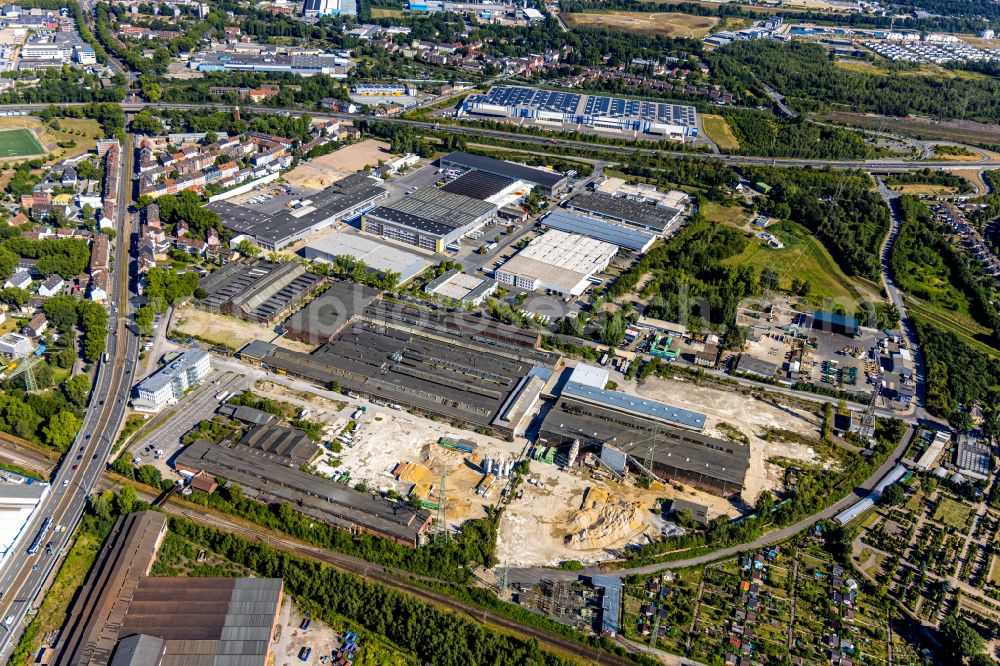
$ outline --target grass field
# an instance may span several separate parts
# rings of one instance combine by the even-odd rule
[[[718,22],[718,17],[703,17],[677,13],[648,13],[614,11],[595,13],[570,13],[562,14],[562,18],[570,28],[583,27],[592,27],[614,29],[646,35],[661,35],[684,38],[699,39],[707,35]]]
[[[744,208],[737,206],[723,206],[718,203],[711,201],[705,201],[699,208],[699,212],[708,220],[712,222],[730,224],[740,226],[743,220],[744,214]]]
[[[96,145],[96,139],[104,134],[103,130],[97,120],[87,119],[58,119],[58,129],[42,122],[39,118],[31,116],[11,116],[9,117],[0,117],[0,137],[8,130],[20,129],[30,131],[41,145],[42,150],[34,153],[34,156],[48,151],[47,161],[51,163],[63,159],[75,157],[93,150]],[[71,142],[72,146],[64,148],[57,145],[61,143],[68,145]],[[0,153],[0,159],[9,156]],[[20,158],[11,157],[15,162]]]
[[[979,339],[975,336],[990,336],[989,330],[968,316],[946,310],[921,299],[917,299],[911,296],[906,296],[907,311],[918,318],[943,330],[952,333],[961,340],[980,351],[1000,360],[1000,351]]]
[[[724,151],[738,149],[740,144],[731,127],[723,116],[714,114],[702,114],[702,126],[705,132],[712,141],[716,144],[719,149]]]
[[[891,186],[892,190],[909,195],[941,195],[954,194],[956,190],[955,187],[922,183],[907,183],[898,185]]]
[[[403,11],[397,8],[385,7],[371,7],[371,14],[372,18],[395,18],[403,16]]]
[[[27,129],[9,129],[0,131],[0,158],[19,157],[23,157],[40,155],[45,152],[41,144],[32,132]]]
[[[989,577],[989,582],[996,586],[1000,586],[1000,556],[994,554],[992,557],[990,572]]]
[[[819,302],[829,299],[839,303],[853,305],[862,299],[860,291],[837,265],[817,238],[800,225],[788,221],[768,227],[768,231],[777,235],[786,247],[772,250],[754,239],[740,255],[728,259],[723,263],[755,266],[760,269],[768,267],[777,272],[781,289],[788,289],[793,279],[806,280],[810,285],[810,301]]]
[[[966,522],[971,511],[971,506],[957,502],[949,498],[943,498],[939,503],[933,515],[933,520],[937,521],[952,527],[957,530],[964,530]]]
[[[896,133],[928,140],[938,140],[977,144],[1000,144],[1000,126],[975,123],[968,121],[937,121],[927,118],[899,118],[850,112],[835,111],[824,114],[816,114],[813,119],[856,127]]]

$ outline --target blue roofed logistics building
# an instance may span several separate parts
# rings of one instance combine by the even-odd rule
[[[610,576],[593,576],[590,581],[594,588],[602,588],[601,607],[601,633],[606,635],[615,636],[619,632],[622,584],[622,579]]]
[[[624,465],[644,465],[652,449],[652,473],[664,479],[674,479],[711,492],[729,494],[741,492],[749,465],[750,447],[702,434],[706,424],[706,415],[620,392],[604,389],[600,382],[587,384],[573,380],[580,375],[575,372],[562,388],[556,403],[545,417],[540,429],[540,435],[551,446],[571,446],[574,441],[579,442],[583,450],[604,454],[606,448],[614,451],[614,460],[622,461],[618,473],[624,471]]]
[[[694,107],[661,102],[542,89],[520,86],[493,86],[486,93],[471,95],[462,103],[459,113],[482,117],[505,118],[512,122],[523,122],[551,127],[557,124],[568,130],[580,128],[606,132],[637,133],[657,138],[668,138],[682,141],[697,136],[698,126],[697,113]]]
[[[577,234],[616,245],[624,249],[639,253],[645,253],[656,240],[656,235],[637,229],[628,228],[620,225],[560,209],[556,209],[551,212],[540,221],[543,226],[562,231]]]
[[[851,337],[856,337],[860,335],[860,326],[858,320],[854,317],[821,310],[815,310],[810,323],[810,328],[826,332],[830,332]]]

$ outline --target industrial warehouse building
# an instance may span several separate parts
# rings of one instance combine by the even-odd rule
[[[501,208],[517,203],[530,193],[533,186],[524,181],[507,176],[492,174],[476,170],[466,172],[442,187],[441,191],[467,196],[485,201]]]
[[[57,666],[166,666],[181,664],[239,664],[243,666],[263,666],[274,661],[270,646],[278,620],[284,592],[281,578],[152,577],[148,575],[166,530],[166,516],[155,511],[143,511],[120,517],[70,607],[65,625],[52,649],[39,656],[39,662]]]
[[[300,201],[291,209],[279,208],[270,213],[262,211],[259,206],[249,207],[225,201],[210,203],[206,207],[218,213],[225,228],[247,237],[264,250],[277,251],[338,222],[351,219],[372,208],[380,201],[388,198],[389,193],[376,179],[359,172],[339,180],[323,190]]]
[[[747,446],[702,435],[705,424],[705,415],[615,391],[608,391],[601,386],[574,380],[579,377],[576,370],[563,388],[556,404],[546,416],[540,430],[540,437],[553,446],[571,445],[574,440],[600,454],[604,463],[619,473],[628,465],[642,465],[649,456],[652,444],[652,473],[665,479],[674,479],[706,490],[728,494],[742,491],[749,462],[750,450]]]
[[[810,329],[852,337],[858,337],[860,334],[860,324],[856,318],[849,316],[826,311],[816,310],[812,316],[809,325]]]
[[[457,269],[452,269],[425,284],[424,292],[477,306],[497,291],[498,285],[497,281],[489,278],[482,278],[464,273]]]
[[[566,190],[568,183],[568,177],[552,171],[509,162],[485,156],[475,155],[460,151],[456,151],[444,156],[439,159],[439,165],[443,168],[451,168],[465,170],[473,170],[524,182],[538,188],[540,193],[545,196],[557,196]]]
[[[567,209],[584,213],[588,215],[652,232],[658,234],[662,234],[673,226],[683,216],[683,209],[651,202],[642,202],[628,198],[596,192],[577,194],[563,204]]]
[[[695,107],[650,101],[548,90],[518,86],[495,86],[485,93],[468,96],[461,105],[459,113],[491,118],[504,118],[514,122],[523,122],[560,129],[587,129],[607,132],[636,133],[653,137],[681,140],[697,136],[698,125]]]
[[[378,402],[431,414],[478,429],[485,429],[511,435],[536,400],[559,355],[538,349],[540,334],[469,313],[430,309],[376,299],[334,338],[309,355],[259,342],[240,356],[264,368],[297,376],[324,386],[336,380],[343,389],[369,397]]]
[[[378,296],[379,292],[371,288],[349,282],[333,282],[329,288],[287,319],[283,324],[286,337],[309,344],[318,345],[329,342],[342,331],[344,327],[366,308]]]
[[[200,307],[213,312],[229,315],[259,323],[271,324],[286,314],[322,285],[324,281],[323,276],[308,272],[302,265],[292,262],[278,264],[261,260],[250,263],[229,263],[218,269],[201,280],[198,286],[208,294],[199,303]]]
[[[433,188],[424,188],[416,191],[409,197],[377,207],[362,216],[361,229],[365,232],[443,254],[446,246],[457,241],[466,234],[482,226],[495,217],[498,209],[496,205],[468,196],[446,192]]]
[[[495,276],[498,281],[525,289],[550,291],[567,298],[581,295],[590,284],[595,275],[606,269],[618,251],[618,246],[579,235],[556,230],[551,230],[532,240],[526,247],[496,270]]]
[[[404,284],[427,268],[431,262],[424,256],[361,234],[354,229],[341,231],[333,231],[303,247],[300,251],[301,255],[308,260],[333,263],[338,256],[347,256],[362,262],[371,269],[381,274],[390,272],[399,274],[399,284]]]
[[[557,208],[545,216],[540,222],[544,227],[578,235],[613,244],[623,249],[639,253],[645,253],[657,239],[657,235],[584,215],[573,213]]]
[[[293,458],[282,455],[281,450],[256,448],[239,443],[228,446],[197,440],[178,454],[174,463],[175,469],[193,474],[203,473],[238,483],[247,495],[268,503],[288,502],[299,512],[339,528],[354,532],[364,532],[415,548],[432,520],[429,513],[346,486],[301,470]]]

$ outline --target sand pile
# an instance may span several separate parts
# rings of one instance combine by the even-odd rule
[[[565,538],[566,546],[575,550],[588,550],[605,548],[620,541],[635,538],[649,527],[645,519],[646,510],[641,502],[631,502],[611,497],[606,491],[592,488],[588,488],[580,511],[574,515],[571,524],[571,533]]]

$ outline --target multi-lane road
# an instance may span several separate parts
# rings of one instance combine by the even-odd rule
[[[478,138],[488,137],[546,147],[599,151],[606,154],[699,159],[717,159],[729,165],[765,165],[789,167],[827,167],[835,169],[859,169],[884,173],[893,173],[920,170],[929,167],[943,170],[1000,169],[1000,160],[983,159],[966,161],[932,160],[906,160],[894,158],[859,160],[847,160],[772,158],[697,152],[673,151],[657,148],[645,148],[635,145],[607,145],[575,140],[518,133],[459,124],[432,122],[385,116],[367,116],[296,109],[281,109],[241,104],[242,109],[252,112],[296,116],[307,114],[315,118],[326,118],[353,121],[357,120],[409,125],[416,128]],[[194,110],[204,108],[229,108],[223,103],[149,103],[141,101],[130,101],[120,104],[127,113],[135,113],[146,108],[159,109]],[[22,104],[18,105],[0,105],[0,110],[38,111],[47,108],[49,104]],[[70,103],[63,106],[81,106],[83,103]]]
[[[117,244],[112,271],[115,286],[109,299],[109,332],[107,346],[107,362],[99,362],[90,402],[77,438],[52,477],[50,491],[32,517],[24,537],[0,568],[0,617],[4,618],[0,632],[0,662],[5,662],[24,628],[26,617],[40,601],[40,594],[47,578],[61,561],[63,548],[82,516],[87,497],[98,481],[113,447],[115,436],[124,417],[129,390],[132,384],[138,356],[138,340],[127,324],[129,293],[129,246],[131,231],[127,205],[121,205],[117,222]],[[129,201],[132,148],[126,144],[122,151],[124,162],[118,201]],[[26,550],[46,518],[50,518],[51,526],[37,553],[30,556]]]

